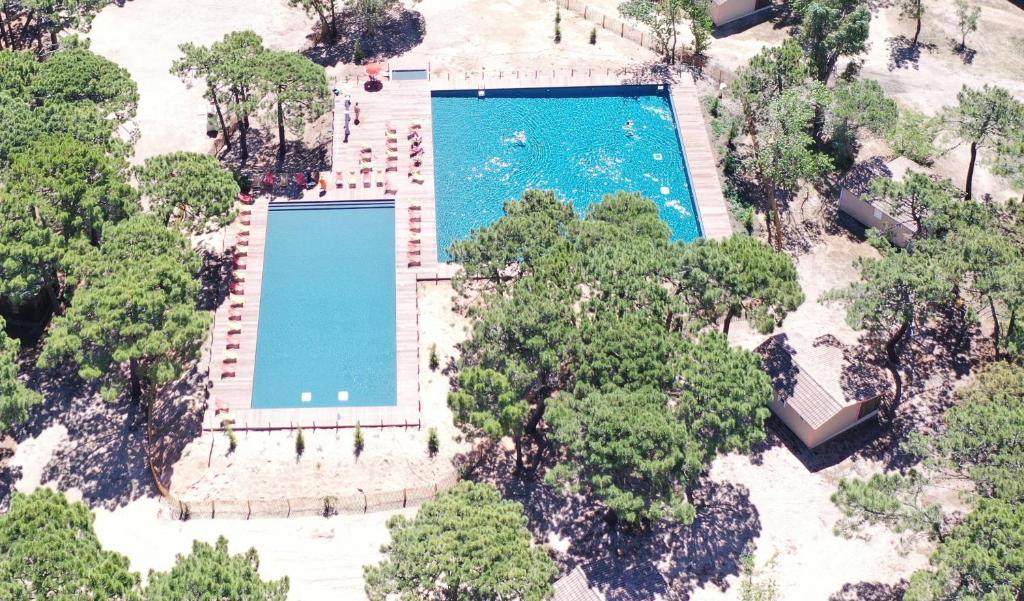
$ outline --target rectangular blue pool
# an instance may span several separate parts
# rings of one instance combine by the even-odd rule
[[[271,203],[268,220],[252,401],[252,408],[396,406],[396,306],[394,202]]]
[[[521,198],[527,188],[554,189],[581,213],[607,195],[618,191],[639,192],[655,201],[675,240],[691,241],[702,234],[668,86],[644,85],[531,89],[487,90],[482,98],[477,90],[433,91],[432,96],[438,248],[439,260],[449,261],[447,250],[454,241],[468,238],[472,230],[491,224],[503,215],[504,201]]]

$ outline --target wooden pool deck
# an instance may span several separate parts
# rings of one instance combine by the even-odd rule
[[[325,196],[309,190],[302,200],[395,200],[397,379],[397,406],[365,407],[255,409],[251,405],[269,202],[289,202],[287,198],[259,197],[251,209],[249,243],[245,250],[243,307],[238,308],[237,320],[230,319],[231,301],[225,301],[215,314],[210,357],[211,401],[204,422],[204,429],[221,429],[225,419],[231,420],[235,429],[269,429],[354,427],[358,423],[365,427],[419,427],[421,406],[419,386],[421,362],[417,297],[417,281],[451,279],[459,268],[437,261],[434,152],[431,104],[432,90],[566,87],[623,84],[622,78],[610,73],[552,72],[550,77],[540,71],[508,71],[482,80],[479,76],[435,78],[428,81],[385,81],[383,90],[370,93],[357,88],[351,92],[349,135],[345,142],[345,95],[336,96],[331,172],[324,175],[329,185]],[[668,84],[705,238],[723,238],[732,234],[727,209],[696,88],[690,80]],[[418,122],[423,151],[418,183],[409,176],[414,172],[409,135],[412,124]],[[397,129],[398,149],[397,170],[386,172],[387,141],[386,127],[390,123]],[[372,149],[374,177],[367,187],[360,173],[363,146]],[[234,244],[240,221],[228,227],[227,244]],[[239,348],[228,350],[229,329],[241,328],[233,337]],[[387,190],[382,176],[390,177],[398,188],[392,193]],[[341,170],[344,186],[336,187],[335,176]],[[360,124],[354,124],[356,103],[359,107]],[[231,352],[237,358],[232,364],[223,363]],[[217,406],[229,408],[227,414],[217,414]]]

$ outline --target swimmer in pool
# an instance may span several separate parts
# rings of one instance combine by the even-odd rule
[[[520,130],[515,133],[514,140],[516,144],[522,146],[526,145],[527,141],[527,136],[524,130]]]
[[[635,137],[634,122],[632,119],[629,119],[623,127],[624,130],[627,136],[631,137]]]

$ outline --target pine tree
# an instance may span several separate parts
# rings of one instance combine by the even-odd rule
[[[554,592],[551,582],[557,573],[557,568],[541,547],[533,543],[521,505],[515,502],[503,500],[494,485],[464,482],[424,504],[413,519],[398,515],[387,520],[392,541],[383,547],[385,558],[378,564],[364,567],[366,593],[371,601],[383,601],[392,597],[415,598],[517,599],[524,601],[542,601],[551,597]]]
[[[148,200],[149,210],[160,218],[167,225],[176,224],[183,232],[193,234],[202,233],[230,223],[234,217],[234,204],[238,196],[240,189],[232,174],[221,167],[218,161],[211,155],[187,152],[176,152],[149,158],[135,171],[141,193]]]

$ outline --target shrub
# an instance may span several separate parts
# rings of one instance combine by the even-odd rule
[[[886,136],[888,142],[894,153],[899,156],[903,156],[922,165],[930,165],[938,151],[935,142],[941,128],[941,123],[939,119],[930,118],[922,113],[910,110],[900,112],[896,125]]]
[[[429,362],[429,367],[431,371],[436,371],[439,366],[439,357],[436,344],[432,344],[430,351]]]
[[[296,435],[295,442],[295,449],[297,458],[302,456],[304,452],[305,448],[305,444],[303,430],[299,428]]]
[[[561,33],[560,26],[556,24],[555,30],[554,41],[556,44],[560,43],[561,39]]]
[[[432,427],[428,430],[427,448],[429,456],[432,457],[436,456],[439,451],[439,437],[436,428]]]
[[[557,27],[559,25],[561,21],[560,12],[560,7],[556,5],[555,23]]]
[[[353,63],[358,65],[363,63],[366,57],[363,49],[359,41],[357,40],[354,45],[353,50]]]
[[[354,453],[357,458],[360,456],[364,449],[365,442],[363,433],[361,427],[359,423],[357,423],[355,428],[354,435]]]
[[[324,517],[329,517],[336,514],[337,510],[336,507],[337,501],[336,497],[328,495],[323,497],[322,502],[323,507],[322,509]]]
[[[597,39],[597,31],[596,27],[597,26],[593,27],[590,33],[589,43],[592,45],[596,45]]]
[[[233,453],[237,448],[237,438],[234,432],[232,427],[228,425],[225,431],[228,441],[228,454]]]

